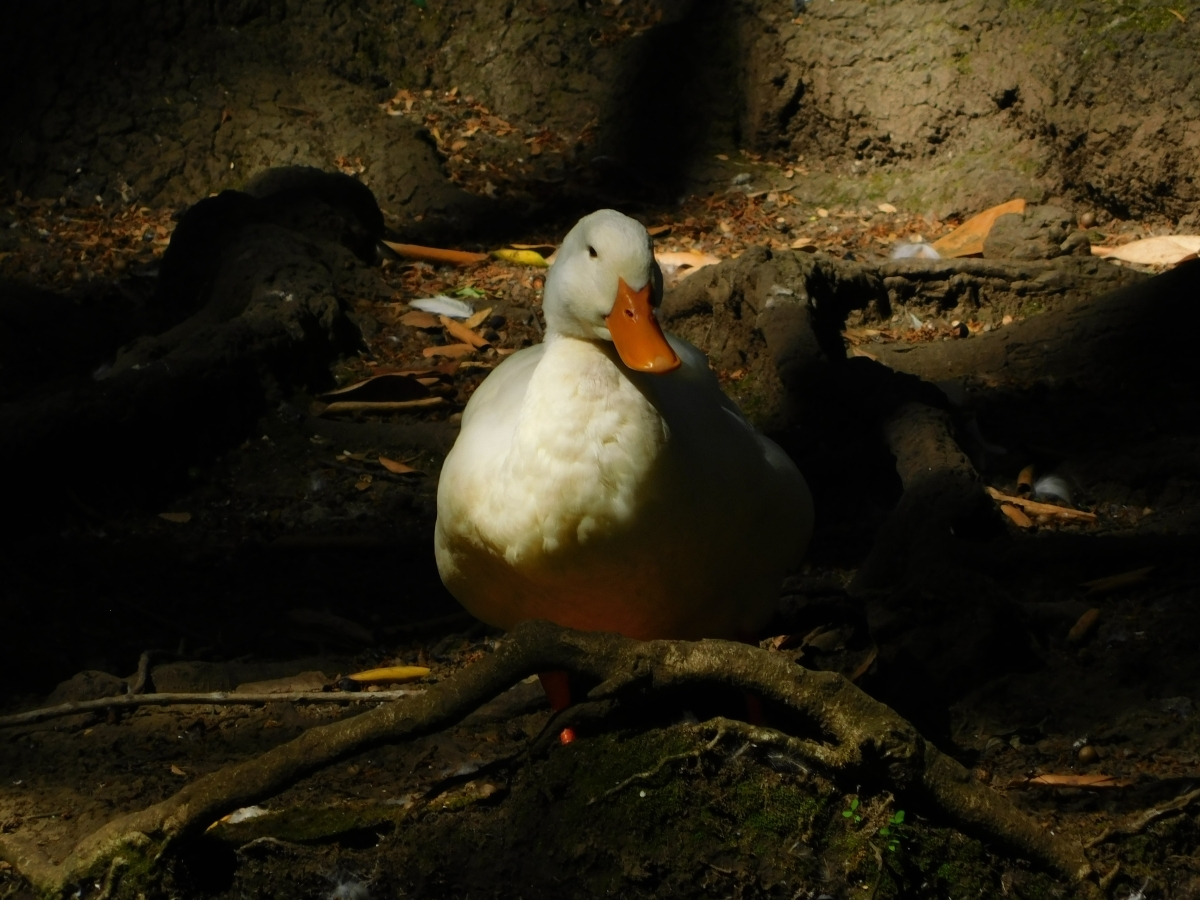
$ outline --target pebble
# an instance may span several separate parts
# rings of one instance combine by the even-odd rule
[[[1079,225],[1084,228],[1090,228],[1095,222],[1095,214],[1089,211],[1082,214],[1079,218]]]
[[[1078,758],[1081,764],[1089,764],[1095,762],[1098,758],[1098,753],[1095,748],[1090,745],[1085,745],[1078,751]]]

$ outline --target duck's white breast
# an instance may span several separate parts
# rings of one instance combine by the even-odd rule
[[[448,587],[476,616],[506,628],[526,618],[545,618],[576,627],[622,631],[636,637],[733,636],[756,628],[770,612],[784,567],[792,561],[811,519],[809,502],[802,478],[780,452],[753,431],[719,389],[700,353],[686,344],[685,368],[668,376],[631,376],[606,345],[559,337],[509,359],[484,381],[466,409],[461,435],[445,463],[439,487],[436,546],[439,568]]]

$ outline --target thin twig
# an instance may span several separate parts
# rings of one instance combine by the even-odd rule
[[[704,753],[712,751],[726,734],[724,727],[718,727],[717,733],[708,744],[703,747],[684,752],[669,755],[663,758],[652,768],[646,771],[633,774],[605,792],[599,797],[593,798],[588,801],[589,806],[600,800],[610,797],[637,781],[642,780],[647,780],[658,774],[665,766],[672,762],[699,757]]]
[[[309,703],[355,703],[388,701],[421,695],[423,691],[406,690],[370,692],[321,692],[235,693],[231,692],[131,694],[86,701],[77,701],[0,717],[0,727],[26,725],[70,715],[99,710],[154,706],[207,704],[216,705],[256,705],[274,702]]]

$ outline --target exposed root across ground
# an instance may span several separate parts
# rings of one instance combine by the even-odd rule
[[[111,821],[78,844],[62,864],[51,864],[35,848],[6,837],[0,849],[41,890],[51,895],[86,876],[104,878],[129,865],[130,857],[152,861],[183,839],[194,836],[227,813],[270,797],[305,775],[368,748],[415,738],[450,726],[521,679],[540,671],[561,669],[590,686],[589,700],[617,699],[703,684],[755,693],[766,701],[767,714],[804,723],[805,735],[787,735],[766,729],[727,723],[756,742],[777,743],[792,755],[823,771],[853,778],[882,780],[899,793],[925,796],[966,828],[995,839],[1077,881],[1087,878],[1092,870],[1081,850],[1049,835],[993,791],[973,781],[965,769],[925,741],[913,726],[836,674],[798,669],[780,656],[722,641],[640,643],[613,635],[578,633],[545,623],[529,623],[515,629],[496,653],[413,699],[388,705],[341,723],[318,727],[256,758],[220,770],[194,782],[164,802]]]

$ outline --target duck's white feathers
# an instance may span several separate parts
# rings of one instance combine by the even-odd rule
[[[790,459],[772,442],[757,434],[719,387],[702,353],[684,340],[669,338],[684,366],[667,375],[633,373],[623,366],[610,343],[551,335],[545,343],[513,355],[488,376],[467,405],[458,441],[446,460],[439,485],[435,546],[439,568],[446,586],[475,616],[505,629],[525,619],[541,618],[588,630],[615,630],[636,638],[745,637],[755,632],[771,614],[785,568],[799,561],[811,531],[812,503],[806,484]]]

